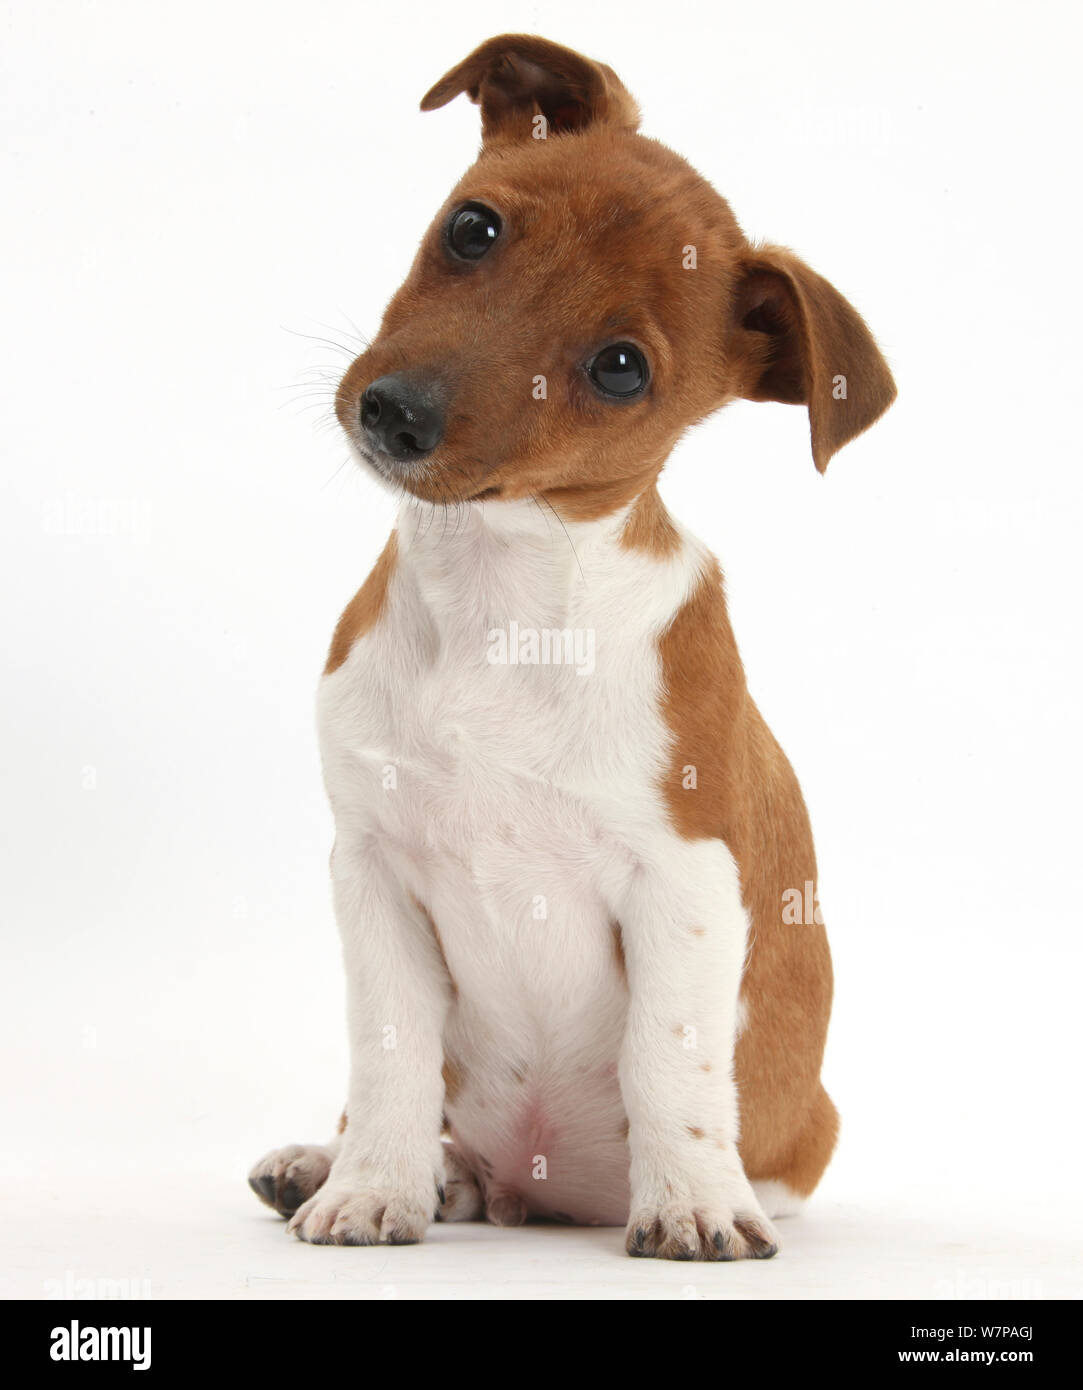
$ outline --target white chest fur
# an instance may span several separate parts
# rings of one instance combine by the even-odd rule
[[[414,504],[399,519],[397,561],[379,620],[320,687],[320,729],[326,781],[336,816],[336,853],[379,872],[405,904],[420,905],[434,921],[453,986],[443,1025],[444,1050],[454,1077],[446,1105],[455,1136],[492,1185],[518,1191],[534,1210],[611,1223],[628,1214],[626,1124],[616,1073],[629,998],[615,924],[637,876],[676,887],[675,916],[718,915],[718,887],[735,921],[741,916],[735,870],[724,845],[682,841],[670,828],[659,788],[670,759],[670,737],[660,711],[659,635],[689,595],[703,557],[688,539],[664,561],[620,546],[623,517],[566,529],[534,503],[473,506],[457,520]],[[732,931],[738,952],[744,947],[742,924]]]

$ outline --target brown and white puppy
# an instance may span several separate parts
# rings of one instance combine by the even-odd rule
[[[895,397],[893,379],[861,317],[835,289],[786,249],[749,244],[725,201],[673,151],[637,133],[637,106],[610,68],[534,36],[493,38],[440,80],[421,103],[428,111],[465,92],[482,107],[482,152],[436,216],[372,346],[350,366],[337,395],[338,418],[363,464],[403,495],[399,526],[336,629],[319,697],[323,763],[337,828],[331,871],[349,986],[350,1080],[346,1115],[333,1144],[276,1150],[253,1168],[251,1184],[307,1242],[360,1244],[419,1241],[433,1216],[514,1224],[529,1217],[626,1226],[631,1254],[716,1260],[773,1255],[778,1243],[770,1218],[789,1211],[815,1188],[836,1143],[837,1114],[819,1079],[833,984],[820,913],[796,926],[787,906],[817,879],[807,815],[794,774],[748,694],[714,558],[666,512],[654,485],[666,458],[685,429],[736,397],[807,405],[816,467],[879,417]]]

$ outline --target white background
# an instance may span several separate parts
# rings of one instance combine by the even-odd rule
[[[1049,3],[620,4],[196,2],[179,5],[109,2],[3,5],[2,454],[2,1018],[4,1290],[35,1298],[78,1280],[149,1280],[153,1296],[889,1296],[1077,1296],[1080,1220],[1077,546],[1080,531],[1077,6]],[[624,1260],[619,1232],[445,1227],[416,1250],[319,1250],[292,1243],[244,1186],[247,1168],[267,1147],[328,1136],[345,1094],[343,991],[325,869],[331,836],[314,739],[313,694],[333,624],[384,542],[392,503],[351,465],[335,429],[318,429],[357,329],[372,334],[426,224],[476,149],[479,115],[466,101],[422,117],[419,96],[482,39],[511,29],[541,33],[611,63],[643,105],[645,131],[684,153],[729,199],[748,234],[788,243],[855,302],[882,341],[901,391],[888,417],[816,475],[802,409],[735,405],[684,441],[663,477],[666,502],[720,554],[752,690],[799,773],[813,817],[838,982],[826,1080],[844,1116],[843,1141],[820,1191],[771,1264],[696,1268]]]

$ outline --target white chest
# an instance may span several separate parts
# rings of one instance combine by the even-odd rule
[[[495,532],[478,521],[456,535],[412,537],[400,523],[400,560],[379,621],[320,690],[321,745],[339,833],[371,837],[408,894],[434,919],[456,992],[446,1031],[447,1052],[466,1081],[450,1110],[458,1141],[500,1171],[522,1173],[534,1150],[566,1153],[561,1172],[577,1172],[567,1153],[593,1154],[591,1171],[613,1174],[619,1206],[625,1163],[616,1061],[627,1001],[612,905],[639,864],[674,852],[659,789],[670,746],[660,710],[659,634],[687,593],[695,571],[693,555],[666,564],[617,548],[613,524],[555,538],[529,523]],[[552,1186],[537,1189],[549,1210],[573,1207],[577,1219],[608,1219],[606,1203]]]
[[[372,831],[418,853],[445,853],[482,862],[490,846],[542,858],[555,856],[569,873],[568,844],[588,847],[607,838],[633,843],[664,820],[657,788],[668,754],[668,734],[661,716],[658,635],[689,591],[696,556],[682,554],[666,565],[618,547],[619,521],[552,533],[543,514],[519,513],[504,505],[501,530],[471,515],[458,533],[410,535],[409,524],[400,525],[399,561],[380,620],[321,689],[321,740],[330,797]]]

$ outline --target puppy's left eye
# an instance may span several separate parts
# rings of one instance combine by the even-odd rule
[[[641,352],[634,345],[627,343],[618,343],[602,349],[587,366],[588,376],[603,395],[619,398],[628,398],[641,393],[647,383],[648,373],[647,364]]]
[[[488,252],[499,236],[502,225],[500,217],[492,210],[480,204],[466,204],[453,213],[446,230],[447,241],[454,254],[462,259],[472,261],[478,260]]]

